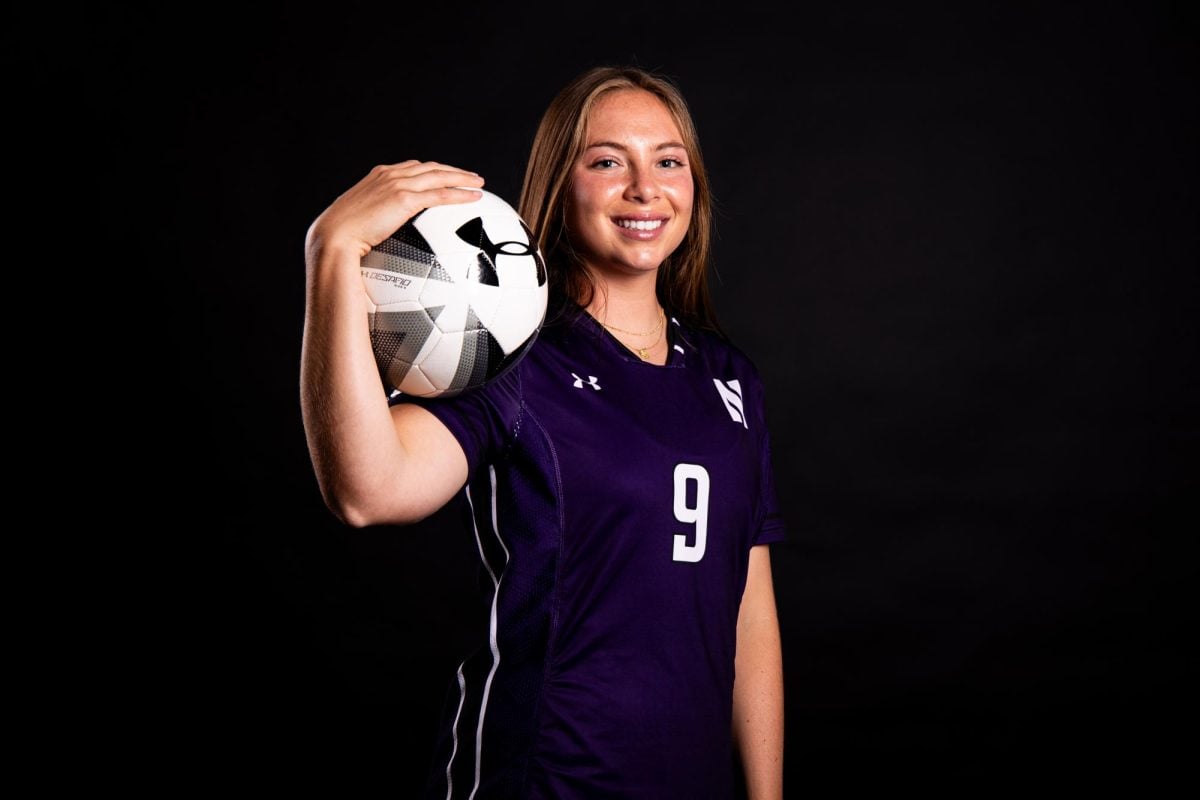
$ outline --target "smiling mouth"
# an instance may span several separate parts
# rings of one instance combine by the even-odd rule
[[[643,231],[651,231],[659,229],[665,223],[665,219],[647,220],[618,219],[614,221],[619,226],[627,229]]]

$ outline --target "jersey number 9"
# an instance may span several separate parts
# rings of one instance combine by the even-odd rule
[[[704,555],[706,546],[709,493],[709,475],[704,467],[698,464],[680,463],[674,467],[674,515],[679,522],[695,525],[695,543],[691,545],[687,544],[687,534],[674,534],[673,561],[698,563]],[[695,506],[688,506],[688,480],[696,481]]]

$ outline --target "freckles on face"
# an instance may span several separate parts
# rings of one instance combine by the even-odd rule
[[[678,127],[666,105],[654,95],[641,89],[622,89],[603,94],[593,107],[588,120],[584,152],[572,167],[566,214],[571,244],[592,271],[631,275],[652,272],[681,244],[690,223],[694,186],[688,153]]]

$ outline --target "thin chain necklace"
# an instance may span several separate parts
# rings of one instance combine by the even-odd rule
[[[665,312],[660,307],[660,319],[654,328],[646,332],[636,332],[630,331],[606,324],[607,323],[600,323],[606,328],[631,335],[644,336],[657,333],[665,322]]]
[[[626,330],[605,324],[601,323],[607,329],[637,336],[644,336],[659,332],[665,323],[665,310],[660,309],[661,316],[659,321],[655,328],[650,331],[640,333]],[[644,360],[649,360],[649,350],[655,347],[661,337],[656,336],[655,340],[649,346],[645,347],[629,348],[637,351],[635,352]]]

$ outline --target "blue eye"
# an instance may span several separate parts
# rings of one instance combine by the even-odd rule
[[[664,166],[683,167],[683,162],[676,158],[671,157],[662,159],[659,163]]]
[[[609,158],[600,159],[593,164],[593,167],[599,167],[612,166],[616,164],[616,160]]]

